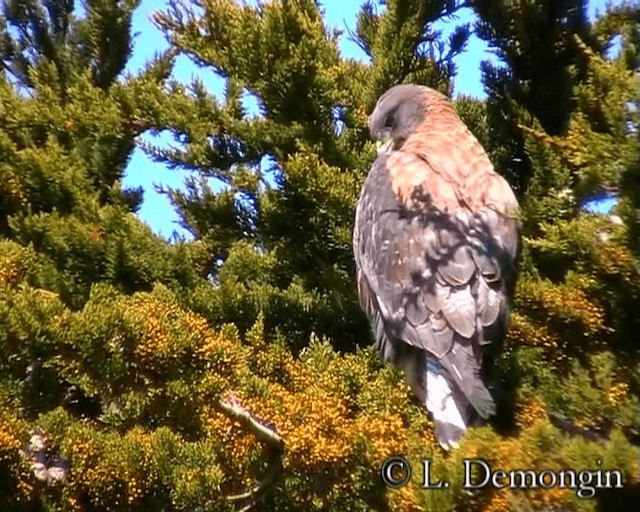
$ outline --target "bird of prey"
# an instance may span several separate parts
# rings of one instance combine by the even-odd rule
[[[383,360],[400,368],[416,396],[432,415],[437,440],[444,449],[455,448],[467,428],[495,414],[495,401],[488,387],[491,380],[489,369],[504,336],[515,283],[519,237],[518,203],[510,186],[494,169],[482,146],[455,113],[453,106],[445,96],[425,86],[405,84],[392,87],[380,97],[369,119],[370,132],[379,142],[378,155],[364,183],[357,206],[353,241],[360,303],[370,320],[377,347]]]

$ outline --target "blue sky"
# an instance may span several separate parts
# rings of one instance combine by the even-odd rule
[[[154,184],[161,184],[174,187],[180,187],[188,173],[183,171],[167,169],[164,165],[155,163],[140,150],[136,149],[129,163],[123,184],[128,187],[141,186],[145,189],[144,202],[138,214],[156,232],[166,237],[170,237],[174,231],[186,237],[186,232],[176,224],[178,217],[168,199],[154,190]],[[127,70],[134,73],[144,65],[156,52],[166,48],[167,44],[162,34],[151,22],[151,15],[154,11],[163,10],[167,2],[163,0],[144,0],[134,16],[133,29],[136,34],[133,56],[128,65]],[[478,97],[484,97],[480,74],[480,61],[494,58],[483,41],[472,35],[465,52],[456,59],[458,71],[455,81],[455,94],[468,94]],[[331,27],[353,29],[358,11],[361,4],[361,0],[326,0],[322,2],[326,23]],[[201,78],[212,93],[221,96],[224,83],[210,71],[197,68],[186,57],[181,57],[176,64],[173,75],[178,81],[188,84],[196,77]],[[474,17],[470,9],[463,9],[452,19],[441,22],[435,27],[446,35],[458,24],[474,22]],[[345,29],[340,41],[340,49],[344,56],[352,58],[367,59],[362,51],[349,39]],[[603,11],[605,7],[605,0],[592,0],[589,4],[589,14],[592,19],[597,11]],[[155,139],[149,136],[143,136],[147,140],[163,144],[171,142],[171,138],[166,136]]]

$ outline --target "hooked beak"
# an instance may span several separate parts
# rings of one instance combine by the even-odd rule
[[[391,151],[393,144],[393,140],[390,136],[386,135],[383,139],[376,142],[377,152],[378,155],[389,152]]]

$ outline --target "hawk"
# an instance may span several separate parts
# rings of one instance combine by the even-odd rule
[[[371,323],[377,347],[383,360],[400,368],[416,396],[432,415],[436,437],[443,448],[455,447],[467,428],[495,414],[495,402],[489,389],[491,363],[504,337],[515,283],[519,242],[518,203],[510,186],[494,169],[482,146],[455,113],[453,106],[445,96],[425,86],[405,84],[392,87],[380,97],[369,119],[370,133],[380,142],[377,157],[364,183],[357,206],[353,242],[360,302]]]

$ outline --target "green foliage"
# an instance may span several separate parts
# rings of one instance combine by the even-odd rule
[[[352,350],[369,332],[357,302],[352,281],[351,227],[354,204],[374,150],[369,140],[366,115],[381,92],[394,82],[415,80],[447,91],[454,71],[451,58],[464,49],[467,27],[461,27],[446,45],[431,25],[442,15],[454,13],[456,5],[440,0],[413,2],[388,2],[384,14],[368,4],[363,7],[354,39],[372,59],[371,65],[343,58],[338,52],[337,35],[325,26],[317,3],[302,1],[269,2],[256,8],[225,0],[200,4],[170,3],[168,11],[154,16],[177,50],[226,79],[225,98],[215,98],[196,80],[188,87],[170,82],[166,104],[158,105],[157,126],[170,128],[178,144],[176,148],[164,149],[146,145],[146,149],[158,162],[199,172],[201,178],[188,182],[186,192],[164,189],[179,210],[186,228],[208,247],[211,258],[206,267],[210,277],[221,285],[205,302],[222,304],[226,311],[211,307],[209,319],[238,322],[244,329],[259,311],[265,311],[268,328],[296,334],[293,339],[306,340],[313,331],[328,335],[337,348]],[[223,269],[235,253],[234,242],[241,240],[248,241],[266,261],[259,265],[265,285],[235,283],[247,280],[247,274],[233,279]],[[244,94],[255,97],[261,114],[250,117],[241,104]],[[283,300],[293,307],[293,314],[279,314],[285,310],[276,305]],[[216,187],[206,182],[207,178],[216,178]],[[191,297],[189,303],[202,303],[201,299]],[[281,300],[282,290],[291,290]],[[242,307],[227,306],[241,301]]]
[[[192,268],[177,261],[187,255],[183,247],[170,247],[132,216],[142,200],[141,190],[122,190],[120,182],[137,137],[151,111],[147,99],[159,93],[158,80],[164,76],[169,58],[163,57],[152,63],[136,77],[117,81],[129,57],[131,15],[137,3],[118,6],[109,2],[90,2],[84,19],[70,15],[73,2],[5,2],[0,26],[5,44],[2,60],[4,72],[0,78],[0,143],[2,183],[0,187],[0,234],[34,249],[39,256],[38,282],[59,293],[65,302],[79,308],[87,298],[92,283],[105,279],[127,292],[150,288],[157,281],[187,284],[195,279]],[[39,43],[30,49],[33,39]]]
[[[137,511],[153,506],[181,510],[196,506],[212,510],[232,510],[225,496],[239,492],[248,480],[265,471],[264,449],[252,434],[230,420],[216,408],[217,399],[233,391],[243,405],[266,424],[274,426],[287,445],[283,461],[284,481],[267,492],[263,502],[283,510],[307,507],[340,510],[346,499],[357,510],[391,508],[410,511],[419,506],[486,508],[501,498],[490,495],[472,497],[460,492],[462,456],[482,456],[498,466],[550,467],[546,450],[553,448],[553,467],[575,467],[592,461],[582,455],[585,448],[605,461],[612,456],[628,477],[634,470],[624,436],[607,448],[588,442],[580,452],[572,439],[564,440],[531,403],[531,393],[524,393],[519,417],[526,426],[517,437],[501,439],[487,427],[470,433],[459,452],[445,457],[436,446],[431,425],[397,371],[382,367],[371,348],[349,355],[338,355],[327,342],[316,339],[295,359],[282,341],[266,339],[262,320],[249,331],[244,345],[232,329],[212,330],[200,316],[178,306],[175,298],[165,287],[128,297],[105,285],[95,287],[83,311],[68,311],[54,296],[44,295],[35,309],[39,289],[3,289],[3,299],[15,304],[4,329],[9,339],[25,338],[29,344],[3,348],[3,352],[17,354],[11,359],[16,370],[29,361],[21,352],[43,347],[40,338],[49,340],[50,351],[40,354],[41,370],[33,373],[32,380],[42,385],[45,370],[57,373],[58,399],[50,388],[36,402],[25,395],[19,371],[4,372],[0,453],[6,454],[0,467],[18,487],[7,503],[19,510],[20,503],[49,510],[44,497],[49,494],[66,509],[121,507]],[[537,394],[550,405],[586,417],[608,400],[607,418],[617,417],[616,426],[628,427],[630,403],[611,376],[614,361],[601,357],[595,361],[596,381],[602,395],[591,396],[590,378],[577,368],[564,387],[581,395],[582,403],[554,403],[556,388],[542,384]],[[379,464],[391,454],[408,454],[418,467],[420,457],[434,457],[434,478],[449,477],[453,487],[441,494],[420,492],[417,487],[384,494],[384,487],[376,483]],[[30,476],[25,462],[15,455],[30,426],[45,431],[48,449],[67,459],[74,472],[63,488],[43,489]],[[543,498],[570,505],[576,498],[564,492],[554,498],[534,493],[508,497],[530,505]],[[91,395],[98,407],[79,409],[78,398],[67,400],[77,388]],[[20,311],[46,309],[35,322]],[[38,404],[36,411],[16,410],[16,404]],[[17,295],[26,293],[30,304],[21,305]],[[39,333],[29,333],[39,325]]]
[[[123,76],[131,48],[131,19],[138,2],[89,1],[74,15],[72,2],[4,1],[0,25],[0,497],[2,511],[169,510],[235,511],[255,503],[258,510],[450,511],[571,510],[624,509],[629,491],[582,500],[570,489],[462,491],[462,459],[479,456],[500,469],[549,469],[616,468],[629,486],[638,477],[640,288],[638,250],[638,122],[637,99],[638,11],[632,4],[609,10],[590,26],[582,2],[473,2],[480,17],[479,34],[499,50],[504,67],[483,66],[488,99],[456,98],[456,109],[521,195],[524,245],[515,302],[501,370],[499,415],[492,424],[468,431],[459,450],[444,454],[435,442],[432,424],[397,370],[382,365],[368,341],[370,331],[357,303],[351,248],[352,209],[374,153],[366,117],[379,93],[396,82],[417,81],[448,92],[455,70],[451,58],[464,49],[469,27],[460,26],[446,42],[432,23],[457,11],[457,3],[441,0],[364,3],[353,36],[371,62],[344,59],[316,1],[280,0],[253,7],[229,0],[174,2],[154,19],[172,45],[136,76]],[[195,172],[182,189],[165,189],[194,240],[168,243],[134,217],[143,193],[122,188],[122,176],[139,134],[170,131],[178,144],[169,149],[140,144],[156,161]],[[380,465],[389,455],[406,455],[418,469],[423,458],[432,458],[432,481],[446,477],[451,487],[437,492],[422,490],[420,470],[402,490],[387,489],[380,480]],[[169,79],[175,56],[181,54],[227,79],[224,97],[216,99],[198,80],[187,86]],[[584,198],[617,187],[622,197],[616,216],[589,215],[579,209]],[[44,439],[44,480],[34,457],[33,437]],[[259,114],[249,115],[242,103],[248,93],[258,99]],[[620,55],[605,53],[615,35],[622,36]],[[62,461],[69,465],[60,483],[52,477]]]
[[[502,62],[498,66],[486,61],[482,63],[483,82],[488,95],[488,113],[494,133],[489,147],[494,157],[494,162],[511,183],[520,198],[524,197],[532,174],[538,167],[528,161],[526,143],[518,124],[527,124],[534,120],[550,135],[562,134],[567,126],[573,106],[573,88],[582,71],[579,62],[580,53],[573,41],[573,36],[577,35],[597,48],[599,43],[590,35],[587,17],[587,4],[584,0],[552,1],[527,0],[514,2],[508,1],[478,0],[472,2],[479,17],[476,29],[479,37],[485,40],[496,52]]]

